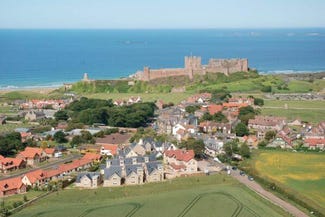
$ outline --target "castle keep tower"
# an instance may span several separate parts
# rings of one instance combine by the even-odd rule
[[[185,71],[186,71],[188,75],[191,80],[193,79],[193,74],[194,76],[195,72],[200,71],[202,70],[201,59],[201,57],[191,56],[190,57],[186,56],[185,58],[184,65]]]

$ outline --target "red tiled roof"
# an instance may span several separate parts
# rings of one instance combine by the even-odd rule
[[[306,143],[310,146],[314,146],[324,144],[325,146],[325,139],[319,138],[309,138],[304,140],[305,142]]]
[[[183,161],[187,162],[194,158],[195,155],[193,150],[182,150],[178,149],[180,150],[169,150],[165,151],[165,155],[168,157],[173,158],[171,157],[177,158],[175,159],[179,161]]]
[[[119,145],[109,144],[103,144],[102,147],[102,149],[107,150],[109,150],[112,155],[116,155],[117,154],[118,146]]]
[[[45,148],[44,151],[46,154],[54,154],[55,153],[55,149],[53,148]]]
[[[223,106],[222,105],[218,105],[212,104],[210,105],[209,105],[206,107],[202,107],[201,110],[204,111],[208,111],[211,115],[215,115],[214,114],[222,111],[223,110]]]
[[[60,170],[56,169],[51,169],[53,170],[46,170],[45,173],[47,178],[49,178],[60,175],[61,174]]]
[[[31,183],[32,184],[36,183],[38,180],[42,180],[46,178],[47,178],[46,173],[46,172],[41,169],[37,169],[39,170],[32,171],[25,174],[25,177],[26,175],[28,179]]]
[[[33,158],[37,155],[41,156],[42,152],[42,149],[38,148],[30,147],[26,147],[24,151],[23,151],[18,154],[26,158]]]
[[[16,178],[12,178],[3,180],[0,181],[0,191],[2,191],[2,192],[16,189],[20,189],[22,185],[25,185],[22,182],[21,177],[14,177]]]
[[[91,161],[96,160],[100,160],[101,159],[101,155],[96,153],[89,153],[89,152],[85,154],[82,158],[82,159],[93,160]]]
[[[223,103],[223,106],[228,108],[235,107],[241,108],[242,107],[246,107],[249,105],[246,103],[240,103],[234,102],[231,102],[227,103]]]

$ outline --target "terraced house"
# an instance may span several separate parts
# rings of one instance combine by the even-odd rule
[[[121,156],[113,159],[107,160],[106,165],[103,165],[101,171],[104,177],[104,187],[126,185],[131,185],[142,184],[148,182],[154,182],[163,180],[163,168],[162,163],[156,160],[155,156],[151,155],[152,156],[143,156],[131,157],[125,158]]]

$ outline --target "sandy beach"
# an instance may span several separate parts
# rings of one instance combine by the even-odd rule
[[[55,90],[61,88],[59,87],[36,87],[34,88],[20,88],[4,89],[0,89],[0,95],[3,94],[10,92],[19,91],[25,91],[38,93],[43,94],[47,94]]]

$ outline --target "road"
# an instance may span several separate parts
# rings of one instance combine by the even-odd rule
[[[281,199],[275,195],[261,187],[256,181],[250,181],[247,177],[246,175],[242,176],[239,174],[239,170],[231,170],[231,171],[230,175],[237,180],[242,183],[265,199],[276,205],[280,207],[292,215],[298,217],[308,217],[308,215],[303,212],[296,207],[289,203]],[[216,166],[217,165],[218,165],[222,168],[226,167],[226,165],[214,162]]]
[[[4,180],[5,179],[17,177],[27,173],[28,172],[34,171],[40,169],[50,169],[56,167],[61,164],[77,159],[81,157],[81,155],[71,155],[65,158],[54,161],[38,167],[33,169],[20,171],[16,173],[12,174],[3,174],[3,175],[0,179],[0,180]]]

